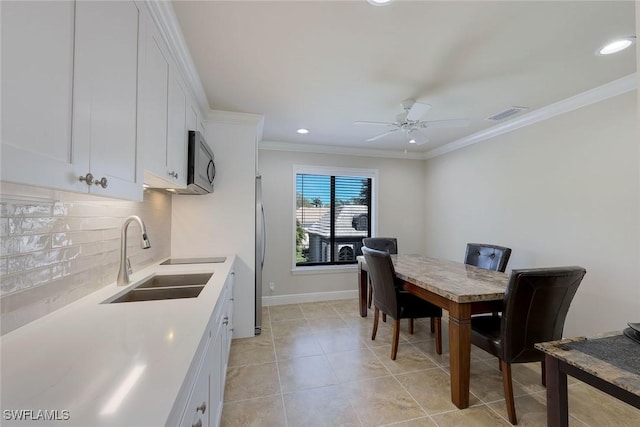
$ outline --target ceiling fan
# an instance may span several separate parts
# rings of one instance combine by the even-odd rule
[[[429,104],[418,102],[412,99],[408,99],[401,102],[401,106],[405,111],[397,115],[394,122],[357,121],[352,124],[357,125],[374,125],[391,127],[391,129],[370,138],[365,141],[369,142],[377,140],[397,131],[401,131],[405,133],[409,139],[408,143],[419,145],[425,144],[428,140],[420,131],[421,129],[432,128],[450,128],[465,127],[469,125],[470,121],[466,119],[434,120],[435,121],[421,121],[420,119],[431,107]]]

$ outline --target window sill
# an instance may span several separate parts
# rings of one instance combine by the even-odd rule
[[[322,274],[330,274],[349,273],[357,271],[358,264],[346,266],[336,266],[332,265],[328,266],[318,266],[298,267],[294,267],[291,271],[291,275],[299,275]]]

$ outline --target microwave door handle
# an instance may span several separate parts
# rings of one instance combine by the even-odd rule
[[[215,177],[215,165],[213,161],[214,160],[210,160],[207,166],[207,178],[209,179],[209,183],[212,183]],[[211,170],[211,174],[210,172]]]

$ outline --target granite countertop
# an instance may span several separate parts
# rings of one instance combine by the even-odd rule
[[[634,394],[640,396],[640,345],[624,336],[619,331],[606,333],[590,337],[579,337],[535,344],[537,349],[575,367]]]
[[[508,274],[484,269],[454,261],[445,260],[410,254],[401,254],[399,255],[391,255],[396,274],[399,278],[455,302],[462,303],[499,300],[503,299],[508,279]],[[363,257],[358,257],[359,264],[366,265]]]
[[[188,378],[195,374],[194,357],[202,346],[202,340],[235,258],[228,255],[226,262],[217,264],[161,265],[156,264],[133,273],[129,287],[117,287],[115,282],[67,306],[0,337],[1,365],[1,408],[4,414],[9,410],[57,411],[62,417],[67,410],[68,419],[60,422],[65,426],[162,426],[175,416],[172,409]],[[152,275],[214,273],[197,298],[107,304],[103,303],[135,286]],[[110,405],[124,381],[132,373],[138,378],[117,406]],[[44,425],[41,420],[11,422],[3,418],[2,425]]]

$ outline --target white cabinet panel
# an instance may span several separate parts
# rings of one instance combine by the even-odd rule
[[[51,2],[1,2],[1,43],[2,160],[2,180],[81,191],[87,187],[76,179],[72,157],[71,121],[72,109],[74,34],[74,2],[68,1]]]
[[[222,325],[216,330],[214,327],[212,338],[212,349],[210,363],[211,370],[210,379],[210,412],[209,414],[211,426],[218,426],[220,422],[223,406],[223,395],[225,383],[225,378],[226,365],[223,361],[225,356],[225,348],[223,344],[224,336],[222,331],[223,327]]]
[[[116,195],[142,199],[142,187],[141,151],[137,141],[138,49],[139,12],[135,3],[128,1],[106,2],[78,2],[76,6],[73,124],[73,157],[80,159],[89,158],[89,169],[79,163],[76,168],[77,175],[83,175],[90,171],[96,179],[108,178],[108,189],[96,185],[90,186],[90,193]]]
[[[198,114],[196,108],[191,104],[190,103],[187,113],[187,121],[186,126],[187,130],[192,130],[197,131],[198,129]]]
[[[211,345],[209,337],[207,336],[208,340],[204,352],[204,356],[200,368],[197,373],[195,381],[179,427],[209,427],[210,406],[209,385],[210,379],[210,364],[206,362],[211,359],[214,349]]]
[[[155,187],[167,185],[166,181],[172,179],[168,174],[168,134],[168,103],[171,63],[163,41],[151,19],[147,17],[144,51],[145,60],[141,82],[142,89],[141,115],[143,128],[145,183]]]
[[[172,73],[169,84],[169,112],[168,135],[168,143],[167,156],[169,173],[177,174],[177,179],[186,186],[187,133],[186,124],[186,98],[185,91],[177,73]]]

